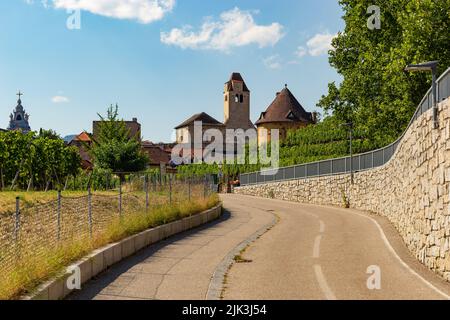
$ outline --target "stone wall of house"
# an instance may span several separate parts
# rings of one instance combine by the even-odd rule
[[[450,114],[450,98],[439,104],[439,129],[433,129],[432,109],[425,113],[409,128],[392,159],[384,166],[371,170],[355,173],[353,186],[348,175],[330,176],[243,187],[235,189],[236,193],[308,203],[326,205],[343,206],[347,203],[352,208],[373,212],[386,217],[393,223],[403,238],[410,251],[425,265],[450,281]]]

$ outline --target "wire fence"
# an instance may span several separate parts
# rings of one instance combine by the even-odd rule
[[[16,198],[15,209],[7,212],[0,212],[0,273],[4,274],[13,271],[19,261],[32,261],[37,258],[44,257],[48,251],[56,248],[61,244],[91,239],[105,231],[117,219],[133,213],[150,213],[156,208],[169,205],[174,205],[193,200],[205,199],[218,190],[212,176],[181,178],[171,175],[159,176],[142,174],[133,176],[125,183],[119,183],[118,188],[105,191],[94,191],[90,188],[81,196],[63,196],[62,192],[58,192],[54,200],[42,204],[30,205]]]
[[[262,170],[258,172],[249,173],[240,175],[240,186],[260,184],[298,179],[335,175],[367,170],[382,166],[390,160],[396,151],[407,130],[422,114],[433,107],[433,102],[432,89],[430,89],[424,97],[415,112],[407,128],[401,137],[391,144],[383,148],[365,153],[346,157],[339,158],[320,161],[299,165],[280,168],[277,170]],[[441,75],[437,81],[437,101],[440,102],[450,97],[450,67]]]

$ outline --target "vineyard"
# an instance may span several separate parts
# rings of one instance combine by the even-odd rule
[[[286,139],[281,142],[280,151],[280,166],[288,166],[335,158],[343,157],[350,154],[350,139],[349,128],[345,126],[334,117],[328,117],[316,125],[307,127],[303,129],[289,132]],[[352,150],[354,154],[367,152],[389,144],[392,141],[386,140],[380,143],[376,143],[371,140],[367,139],[367,133],[360,129],[356,128],[353,132]]]
[[[64,184],[68,177],[77,175],[80,169],[81,161],[77,148],[65,146],[64,141],[51,131],[41,131],[37,134],[33,132],[26,134],[16,131],[0,132],[0,190],[14,189],[29,190],[44,190],[55,189]]]

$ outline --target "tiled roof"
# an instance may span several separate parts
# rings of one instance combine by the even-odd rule
[[[190,126],[192,124],[197,121],[201,121],[204,125],[223,125],[223,124],[209,115],[204,112],[201,113],[197,114],[196,114],[191,117],[175,128],[176,129],[178,129]]]
[[[229,81],[227,82],[226,83],[229,92],[233,90],[232,83],[234,81],[243,82],[243,91],[246,92],[250,92],[245,82],[240,73],[234,72],[231,76]]]
[[[289,122],[293,123],[298,122],[310,123],[314,123],[313,116],[311,112],[306,112],[302,106],[287,87],[280,92],[272,103],[265,112],[262,113],[260,119],[256,123],[256,125],[260,125],[265,123],[282,122]]]
[[[169,163],[171,159],[171,155],[169,151],[164,150],[163,146],[152,144],[154,143],[145,142],[143,143],[142,144],[142,148],[145,153],[149,156],[151,165],[155,165],[159,166],[161,162],[162,163],[169,164]]]
[[[87,142],[91,142],[92,141],[90,137],[86,132],[82,132],[82,133],[75,137],[74,140],[79,141]]]

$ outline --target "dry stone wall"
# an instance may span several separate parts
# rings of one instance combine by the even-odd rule
[[[403,238],[409,249],[423,264],[450,281],[450,115],[450,98],[439,104],[439,129],[433,129],[432,109],[425,113],[413,123],[406,133],[392,159],[384,166],[374,169],[355,173],[353,186],[348,175],[342,175],[296,180],[235,188],[235,193],[307,203],[325,205],[344,206],[348,205],[352,208],[373,212],[386,217],[393,223]]]

